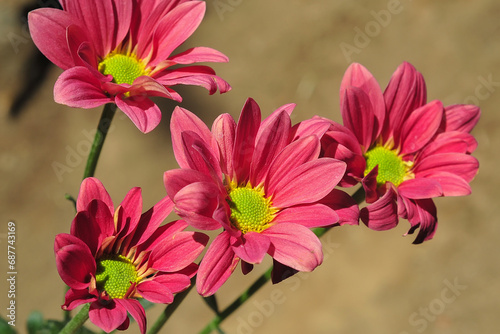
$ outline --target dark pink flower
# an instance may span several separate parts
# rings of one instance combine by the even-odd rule
[[[161,118],[161,113],[157,105],[147,97],[160,96],[179,101],[183,100],[170,86],[180,84],[204,86],[212,95],[218,88],[222,94],[230,89],[229,84],[216,75],[210,67],[198,65],[171,68],[175,65],[188,65],[199,62],[228,62],[227,57],[218,51],[204,47],[195,47],[175,55],[170,54],[195,31],[203,18],[206,6],[204,1],[168,0],[163,1],[147,0],[84,0],[76,1],[60,0],[63,10],[44,8],[30,12],[28,20],[31,35],[35,44],[48,59],[64,70],[54,86],[55,101],[72,107],[85,108],[93,108],[108,103],[115,103],[133,122],[142,132],[147,133],[157,126]]]
[[[470,194],[471,190],[469,184],[478,171],[478,162],[471,154],[478,144],[470,132],[478,121],[480,112],[478,107],[470,105],[455,105],[444,108],[440,101],[426,102],[426,89],[423,77],[413,66],[405,62],[394,73],[384,93],[371,73],[360,64],[352,64],[345,73],[340,90],[341,110],[344,126],[328,120],[314,119],[309,122],[327,121],[331,126],[322,138],[323,155],[346,161],[347,165],[346,175],[341,182],[341,186],[352,186],[361,181],[365,191],[368,207],[361,210],[361,218],[366,225],[375,230],[384,230],[396,227],[399,217],[408,219],[411,224],[409,234],[420,228],[415,244],[433,238],[437,224],[436,210],[432,198],[440,196],[461,196]]]
[[[231,274],[241,259],[243,273],[247,273],[268,254],[274,259],[273,282],[277,282],[297,271],[311,271],[321,263],[323,258],[320,241],[309,228],[357,222],[358,218],[358,207],[346,193],[333,189],[344,175],[345,163],[331,158],[319,158],[320,142],[317,135],[301,136],[301,129],[292,128],[290,115],[295,105],[286,105],[278,109],[262,122],[260,109],[254,100],[248,98],[237,124],[229,114],[223,114],[216,119],[211,130],[198,118],[187,110],[177,107],[172,115],[171,129],[174,152],[181,169],[166,172],[164,178],[167,193],[175,204],[175,211],[184,219],[196,228],[204,230],[224,229],[212,242],[200,265],[197,277],[197,290],[203,297],[215,293]],[[339,214],[326,203],[336,203],[343,217],[339,222]]]
[[[196,232],[184,232],[188,224],[181,220],[160,226],[174,206],[168,197],[159,202],[148,211],[142,214],[142,200],[140,187],[131,189],[116,210],[109,195],[100,181],[94,178],[87,178],[82,183],[77,202],[77,213],[72,223],[70,234],[60,234],[56,236],[54,248],[56,257],[57,269],[62,279],[69,287],[63,308],[69,310],[86,303],[90,303],[89,318],[96,325],[107,332],[117,329],[123,330],[129,327],[127,312],[136,320],[142,334],[146,329],[145,311],[137,299],[144,298],[155,303],[172,303],[175,293],[182,291],[190,285],[190,278],[195,274],[197,267],[193,262],[203,250],[208,240],[206,235]]]

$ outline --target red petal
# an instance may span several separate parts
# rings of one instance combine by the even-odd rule
[[[72,107],[88,109],[97,107],[107,103],[112,103],[113,99],[106,95],[101,86],[101,81],[88,69],[85,67],[79,66],[68,69],[61,74],[54,85],[54,100],[58,103],[67,105]]]
[[[259,185],[263,182],[266,175],[272,162],[275,158],[289,142],[289,136],[291,125],[291,121],[289,115],[283,110],[279,115],[272,120],[266,127],[260,127],[252,160],[250,172],[250,183],[255,186]]]
[[[62,280],[71,288],[81,290],[87,288],[90,282],[91,276],[95,275],[96,267],[95,260],[87,245],[82,241],[76,237],[68,234],[60,234],[56,236],[54,248],[56,259],[56,263],[57,269]]]
[[[232,249],[239,258],[248,263],[255,264],[261,263],[270,246],[270,242],[269,238],[265,235],[260,233],[250,231],[238,238],[231,238],[231,243]]]
[[[279,208],[283,208],[299,204],[311,203],[319,200],[324,197],[337,185],[344,175],[346,168],[346,164],[338,160],[327,158],[320,158],[320,159],[304,163],[300,166],[294,169],[290,170],[288,174],[278,183],[273,194],[269,194],[273,197],[273,206]]]
[[[440,125],[444,111],[442,103],[437,100],[435,100],[417,109],[411,113],[407,119],[403,121],[403,127],[400,134],[401,146],[401,154],[408,154],[416,152],[426,145],[434,136]]]
[[[90,305],[89,313],[89,317],[90,321],[108,333],[116,329],[124,323],[127,319],[127,311],[120,303],[116,303],[115,300],[111,300],[108,305],[104,305],[98,302],[95,302]]]
[[[205,297],[212,295],[225,283],[236,267],[240,259],[236,255],[233,251],[229,241],[230,237],[229,233],[224,231],[215,238],[203,258],[199,267],[196,282],[197,290],[199,294]]]
[[[123,111],[131,120],[141,132],[146,133],[151,131],[160,123],[161,117],[161,112],[156,104],[148,98],[144,96],[132,96],[128,98],[124,98],[121,94],[115,97],[115,102],[119,109]]]
[[[290,223],[299,224],[309,228],[322,227],[336,224],[339,220],[339,217],[335,211],[327,206],[322,204],[313,204],[309,205],[302,205],[290,207],[280,211],[272,222],[277,223]]]
[[[275,260],[296,270],[309,272],[321,264],[323,259],[323,255],[320,241],[316,235],[306,227],[296,224],[282,223],[271,226],[262,233],[268,236],[271,241],[271,246],[268,252]]]
[[[398,209],[396,201],[396,194],[392,186],[389,186],[387,192],[375,202],[361,209],[360,216],[361,220],[372,230],[381,231],[391,229],[397,226],[398,222]]]
[[[255,140],[261,121],[261,114],[260,109],[256,102],[252,99],[248,98],[244,105],[237,124],[234,148],[233,151],[233,158],[234,174],[239,183],[247,181],[250,169],[250,165],[254,151]]]

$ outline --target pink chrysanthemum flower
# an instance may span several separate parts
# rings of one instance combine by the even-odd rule
[[[174,294],[187,288],[190,284],[190,278],[195,274],[197,267],[193,262],[203,250],[208,240],[207,236],[198,232],[184,232],[188,224],[182,220],[159,226],[172,210],[173,204],[168,197],[158,203],[141,216],[142,200],[140,188],[132,188],[115,211],[111,198],[99,180],[87,177],[82,183],[77,202],[77,213],[72,223],[70,234],[60,234],[56,236],[54,248],[56,257],[57,269],[62,279],[69,287],[63,308],[69,310],[86,303],[90,303],[89,318],[96,325],[107,332],[117,329],[124,330],[129,327],[128,311],[138,323],[141,333],[145,333],[146,325],[145,311],[136,298],[144,298],[155,303],[172,303]]]
[[[206,6],[203,1],[169,0],[161,1],[147,0],[60,0],[63,10],[44,8],[30,12],[28,21],[31,35],[35,44],[48,59],[64,70],[54,86],[55,101],[72,107],[85,108],[92,108],[108,103],[115,103],[132,121],[142,132],[147,133],[157,126],[161,118],[160,109],[147,97],[160,96],[181,102],[181,96],[169,87],[179,84],[204,86],[212,95],[218,88],[222,94],[230,89],[229,84],[216,75],[210,67],[204,66],[171,67],[202,62],[228,62],[227,57],[218,51],[204,47],[195,47],[173,56],[170,54],[194,32],[202,20]]]
[[[470,155],[476,148],[477,142],[469,133],[478,121],[480,112],[478,107],[470,105],[454,105],[444,108],[441,102],[436,100],[426,103],[426,89],[423,77],[413,66],[405,62],[394,73],[384,93],[370,72],[360,64],[352,64],[345,73],[340,90],[341,110],[344,126],[330,121],[330,127],[322,139],[324,154],[347,162],[347,173],[341,182],[341,186],[352,186],[361,181],[365,191],[368,207],[361,209],[361,218],[366,225],[375,230],[386,230],[397,226],[398,217],[408,219],[411,224],[409,234],[420,228],[414,244],[433,238],[437,224],[436,209],[432,198],[440,196],[461,196],[470,194],[471,190],[469,184],[478,171],[478,161]]]
[[[286,105],[278,109],[262,122],[259,106],[251,99],[247,99],[237,124],[229,114],[224,114],[215,119],[211,132],[202,121],[189,111],[178,107],[174,111],[171,121],[172,140],[175,155],[181,169],[167,171],[164,176],[167,193],[174,202],[176,212],[194,227],[205,230],[224,229],[213,241],[202,260],[197,276],[197,290],[203,296],[212,295],[229,277],[241,259],[243,273],[247,273],[268,254],[274,259],[273,282],[278,282],[297,271],[311,271],[322,263],[323,256],[320,241],[309,228],[346,223],[358,222],[358,209],[356,204],[346,193],[333,189],[345,173],[345,163],[331,158],[319,158],[320,143],[317,135],[302,136],[301,127],[291,127],[290,113],[295,105]],[[343,208],[346,215],[339,221],[339,214],[331,207]]]

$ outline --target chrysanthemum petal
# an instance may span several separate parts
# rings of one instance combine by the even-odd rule
[[[177,293],[183,291],[191,285],[191,281],[189,276],[185,274],[173,273],[163,273],[155,276],[152,280],[162,285],[167,287],[172,293]],[[197,270],[197,266],[193,264],[195,272]]]
[[[136,228],[140,218],[142,210],[142,199],[141,188],[137,187],[134,187],[127,193],[124,199],[120,204],[123,209],[123,215],[117,223],[117,234],[119,234],[123,237],[127,235]]]
[[[174,204],[168,196],[161,200],[150,209],[146,212],[141,215],[137,228],[134,233],[134,238],[130,244],[135,245],[141,244],[151,236],[172,211]]]
[[[80,305],[84,304],[98,300],[98,297],[89,293],[88,289],[80,290],[69,288],[65,296],[65,303],[61,306],[65,310],[72,310]]]
[[[212,150],[208,143],[204,142],[198,134],[192,131],[183,131],[181,134],[182,148],[185,153],[186,162],[191,169],[199,171],[213,178],[213,180],[221,180],[222,174],[218,158],[219,158],[219,152]],[[217,182],[221,186],[222,188],[222,182]]]
[[[446,153],[442,154],[436,155],[423,159],[415,168],[415,175],[418,177],[425,177],[436,172],[449,172],[461,177],[468,182],[472,181],[477,172],[479,167],[479,163],[477,159],[470,155],[454,153]]]
[[[311,203],[319,200],[328,194],[338,183],[342,178],[346,169],[346,164],[338,160],[327,158],[321,158],[316,160],[305,163],[296,168],[289,171],[277,185],[273,194],[273,205],[279,208],[283,208],[299,204]],[[324,177],[328,174],[328,178]]]
[[[425,146],[433,137],[440,126],[444,110],[442,103],[437,100],[435,100],[413,111],[403,123],[403,127],[400,135],[401,145],[401,154],[408,154],[416,152]]]
[[[330,121],[326,119],[318,117],[313,117],[313,118],[302,121],[293,126],[291,132],[292,141],[308,136],[312,135],[316,135],[318,138],[322,138],[325,133],[327,132],[330,127]]]
[[[235,139],[236,127],[236,123],[232,117],[228,114],[222,114],[215,120],[212,126],[212,132],[214,137],[218,144],[220,155],[221,166],[222,172],[228,176],[230,180],[235,176],[232,174],[234,170],[233,165],[233,148]]]
[[[173,272],[181,270],[191,263],[200,255],[208,241],[209,237],[203,233],[195,232],[178,232],[170,238],[166,238],[152,250],[150,257],[150,267],[165,272]]]
[[[284,177],[292,170],[305,163],[318,158],[321,149],[319,140],[316,136],[313,135],[301,138],[287,145],[277,156],[271,164],[265,182],[265,190],[268,195],[273,194],[277,186]]]
[[[288,223],[299,224],[309,228],[322,227],[336,224],[339,221],[339,217],[333,209],[323,204],[313,204],[311,205],[299,205],[283,209],[277,214],[273,221],[275,223]]]
[[[284,147],[289,143],[289,135],[291,127],[291,121],[289,116],[284,110],[277,116],[264,129],[261,124],[260,133],[257,137],[255,150],[251,161],[249,180],[251,185],[258,185],[262,183],[269,170],[271,164],[277,154],[281,152]]]
[[[152,250],[157,245],[163,242],[164,239],[170,238],[176,233],[184,230],[188,226],[187,222],[182,220],[178,220],[166,224],[159,227],[155,230],[153,232],[148,239],[137,245],[137,253],[141,252],[148,251]]]
[[[474,151],[477,146],[477,142],[473,136],[467,133],[456,131],[450,131],[446,132],[440,133],[425,147],[419,152],[419,160],[423,160],[424,158],[439,154],[448,153],[457,153],[468,154]]]
[[[418,221],[411,221],[412,227],[408,233],[412,233],[417,228],[419,228],[419,232],[413,244],[419,244],[425,241],[432,239],[436,231],[437,227],[437,211],[434,202],[430,199],[415,200],[416,207],[418,214]]]
[[[75,17],[67,12],[51,8],[42,8],[32,11],[28,15],[28,21],[30,33],[34,43],[38,48],[50,61],[64,70],[74,66],[73,58],[68,47],[67,41],[66,28],[75,23]]]
[[[68,69],[61,74],[54,85],[54,98],[55,102],[73,107],[86,109],[93,108],[109,103],[113,102],[113,99],[105,94],[101,87],[101,83],[98,78],[96,78],[90,70],[85,67],[77,66]]]
[[[170,11],[159,21],[153,34],[154,54],[150,62],[153,67],[160,61],[165,59],[194,32],[201,22],[205,12],[206,6],[203,1],[189,1],[177,6]]]
[[[173,294],[168,287],[153,280],[143,282],[138,285],[137,290],[141,295],[141,296],[149,301],[154,303],[158,303],[169,304],[173,302],[174,298]]]
[[[174,198],[177,193],[183,188],[189,184],[198,182],[211,183],[213,182],[212,178],[208,175],[200,172],[196,170],[190,169],[184,168],[186,169],[178,169],[166,171],[164,174],[164,183],[167,193],[170,198]]]
[[[227,62],[229,61],[228,57],[219,51],[211,48],[205,47],[195,47],[189,49],[174,56],[169,57],[169,60],[173,61],[178,64],[190,64],[198,62]]]
[[[103,57],[110,53],[123,39],[129,31],[132,13],[132,1],[102,0],[89,0],[87,1],[66,1],[65,10],[71,13],[78,18],[84,27],[88,27],[88,33],[99,56]]]
[[[341,111],[344,125],[353,132],[364,149],[368,149],[372,144],[374,137],[374,131],[379,131],[379,127],[376,125],[374,112],[372,104],[367,94],[357,87],[346,87],[344,91],[344,95],[342,98],[343,104],[341,104]]]
[[[435,180],[439,183],[441,187],[443,192],[443,196],[465,196],[471,194],[471,188],[468,182],[462,178],[454,174],[448,172],[442,171],[444,172],[434,172],[426,177]]]
[[[248,179],[249,172],[255,145],[255,139],[260,126],[261,118],[261,114],[260,109],[256,102],[251,98],[248,98],[244,105],[237,124],[234,148],[233,149],[233,158],[234,174],[237,179],[241,181],[244,181]]]
[[[141,304],[140,304],[138,300],[128,298],[126,299],[114,299],[115,302],[120,305],[130,313],[138,325],[141,333],[142,334],[146,333],[146,318],[145,311]]]
[[[98,302],[93,302],[90,306],[89,313],[89,317],[90,321],[108,333],[116,329],[126,321],[127,317],[127,310],[119,303],[114,300],[105,305]]]
[[[267,253],[279,262],[297,270],[309,272],[322,263],[323,256],[320,239],[310,230],[302,225],[287,223],[275,224],[262,232],[268,236],[271,241],[271,245]]]
[[[204,297],[212,295],[225,283],[236,267],[240,259],[236,255],[233,251],[229,241],[230,236],[225,230],[215,238],[204,256],[200,264],[196,280],[197,292]]]
[[[373,203],[361,209],[360,214],[361,219],[370,229],[378,231],[388,230],[397,226],[398,222],[398,210],[396,201],[397,197],[394,189],[391,185],[387,190],[385,194]]]
[[[197,65],[199,66],[190,66],[161,71],[157,73],[153,73],[152,76],[160,83],[167,86],[180,85],[191,85],[200,86],[208,90],[210,95],[214,94],[218,89],[222,94],[232,89],[228,82],[217,76],[214,70],[207,66]]]
[[[115,102],[119,109],[123,111],[131,120],[141,132],[146,133],[151,131],[160,123],[161,117],[161,111],[155,103],[145,96],[133,96],[126,98],[123,96],[119,95],[115,97]]]
[[[403,122],[407,119],[409,114],[414,110],[422,106],[426,103],[426,89],[425,82],[422,75],[409,63],[403,62],[396,70],[392,76],[388,85],[384,92],[384,97],[386,105],[388,118],[385,122],[386,126],[383,130],[382,136],[385,143],[393,135],[397,145],[399,142],[399,137]]]
[[[181,168],[191,168],[187,161],[186,152],[184,149],[181,133],[185,131],[191,131],[197,133],[204,143],[212,143],[214,139],[209,129],[203,121],[194,114],[188,110],[177,106],[174,110],[172,114],[170,125],[173,149],[175,157]]]
[[[58,272],[62,280],[71,288],[80,290],[88,287],[92,275],[95,274],[96,266],[94,258],[88,247],[83,241],[72,235],[63,233],[56,236],[54,247],[54,251],[56,256],[56,264]]]
[[[323,204],[334,210],[338,217],[338,224],[341,225],[347,224],[352,225],[358,225],[360,212],[359,207],[355,200],[349,195],[345,192],[337,189],[333,189],[329,194],[319,202]]]
[[[340,104],[341,106],[345,104],[345,92],[351,87],[356,87],[365,93],[369,100],[371,107],[364,112],[373,114],[371,115],[366,115],[370,118],[373,129],[373,135],[372,139],[380,134],[384,123],[385,113],[385,103],[381,88],[371,73],[363,66],[357,63],[353,63],[347,69],[343,77],[340,88]],[[359,126],[359,124],[352,124],[355,126]]]
[[[238,238],[231,238],[230,242],[231,242],[232,249],[239,258],[248,263],[255,264],[261,263],[270,246],[270,239],[266,235],[256,232],[250,231]]]
[[[213,214],[219,203],[218,192],[218,188],[212,183],[197,182],[187,186],[177,193],[173,200],[175,204],[175,210],[177,214],[195,228],[203,230],[214,230],[220,228],[221,226],[219,222],[212,218]]]
[[[80,189],[77,199],[76,206],[77,213],[78,212],[87,210],[87,208],[91,201],[96,199],[102,201],[108,206],[110,214],[114,214],[114,206],[111,198],[109,194],[102,183],[98,178],[90,177],[83,180]]]
[[[440,184],[436,180],[428,178],[416,178],[405,181],[398,186],[398,191],[400,195],[408,198],[415,199],[420,199],[437,197],[443,195],[443,190]]]
[[[114,233],[114,225],[113,216],[104,202],[99,200],[95,200],[90,203],[85,211],[79,211],[72,222],[70,230],[70,233],[84,242],[89,248],[92,254],[95,255],[101,245],[102,240]]]
[[[467,105],[459,104],[457,105],[452,105],[445,107],[445,114],[444,121],[442,126],[442,130],[446,132],[451,131],[457,131],[464,132],[468,133],[472,131],[472,130],[479,120],[480,116],[480,107],[473,105]]]

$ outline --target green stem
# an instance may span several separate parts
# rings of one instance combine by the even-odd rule
[[[159,332],[162,327],[167,321],[180,304],[185,298],[190,291],[195,285],[195,275],[191,280],[191,285],[187,289],[180,293],[176,294],[173,302],[167,306],[150,329],[149,328],[148,334],[154,334]]]
[[[199,333],[201,334],[208,334],[215,330],[219,327],[220,323],[241,306],[271,278],[272,266],[254,282],[244,293],[235,300],[218,315],[214,317],[210,323]]]
[[[70,334],[74,333],[80,328],[81,328],[86,321],[89,317],[89,313],[90,303],[86,303],[82,308],[63,328],[60,332],[59,334]]]
[[[83,179],[89,177],[94,176],[95,170],[106,136],[108,132],[114,115],[116,110],[116,104],[106,104],[101,115],[97,129],[91,149],[87,160],[87,164],[84,173]]]

